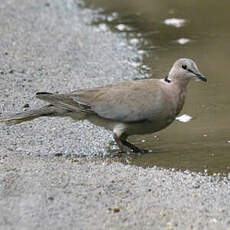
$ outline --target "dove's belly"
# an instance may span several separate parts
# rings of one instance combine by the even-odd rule
[[[170,118],[172,119],[163,120],[153,121],[146,121],[134,123],[126,123],[126,131],[127,135],[140,135],[153,133],[161,130],[165,128],[169,125],[174,121],[174,118]]]
[[[89,116],[91,117],[87,117],[88,120],[94,124],[98,126],[100,126],[110,130],[121,129],[121,133],[126,132],[127,136],[132,135],[140,135],[147,134],[159,131],[165,128],[169,125],[174,121],[175,117],[171,117],[166,119],[159,119],[156,121],[154,120],[150,121],[130,122],[120,122],[102,118],[94,115]]]

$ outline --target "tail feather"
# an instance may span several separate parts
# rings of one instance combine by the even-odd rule
[[[86,103],[84,103],[76,101],[68,95],[62,94],[55,94],[44,92],[38,92],[36,95],[37,98],[41,99],[50,103],[52,104],[50,104],[41,108],[27,111],[10,115],[6,117],[0,117],[0,122],[4,122],[8,124],[9,125],[17,124],[26,121],[32,120],[41,116],[63,116],[75,114],[75,115],[79,113],[81,118],[81,113],[90,114],[94,113],[94,111],[92,111],[91,106]]]
[[[67,110],[74,112],[74,111],[77,112],[94,113],[94,112],[89,104],[85,102],[84,103],[77,100],[75,99],[77,98],[72,97],[68,94],[56,94],[44,92],[38,92],[37,94],[36,92],[36,97],[40,99],[48,102],[55,106],[55,107]]]
[[[25,121],[29,121],[39,117],[42,116],[55,116],[59,115],[60,116],[65,114],[69,112],[68,111],[54,107],[53,105],[48,105],[41,108],[23,112],[18,113],[10,115],[6,117],[0,117],[0,122],[4,122],[8,124],[9,125],[18,124]]]

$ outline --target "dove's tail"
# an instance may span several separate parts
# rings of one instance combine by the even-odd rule
[[[6,117],[0,117],[0,122],[4,122],[8,124],[9,125],[17,124],[25,121],[29,121],[42,116],[60,116],[65,114],[69,112],[68,111],[64,109],[62,109],[55,107],[52,105],[48,105],[38,109],[34,109],[32,110],[14,114],[10,115]]]

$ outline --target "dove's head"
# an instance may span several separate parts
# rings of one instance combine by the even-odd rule
[[[167,77],[167,80],[172,82],[176,82],[183,85],[187,85],[187,84],[191,78],[192,80],[193,78],[203,80],[201,81],[207,82],[207,80],[204,75],[201,74],[196,64],[192,59],[182,58],[180,59],[178,59],[173,65]]]

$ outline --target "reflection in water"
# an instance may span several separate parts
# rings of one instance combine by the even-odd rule
[[[177,27],[177,28],[181,27],[185,25],[186,21],[185,19],[171,18],[166,19],[164,20],[164,24],[171,26]]]
[[[190,39],[186,38],[180,38],[176,40],[176,42],[182,45],[183,45],[191,41]]]
[[[166,75],[173,62],[180,57],[193,58],[199,65],[200,70],[208,77],[208,84],[204,85],[196,82],[190,85],[186,103],[182,113],[188,114],[194,118],[186,124],[176,121],[168,128],[158,133],[147,136],[138,136],[131,139],[140,147],[152,149],[152,153],[141,156],[132,157],[131,163],[137,165],[148,167],[155,165],[161,167],[192,170],[202,172],[206,170],[210,173],[228,173],[230,165],[230,99],[229,95],[230,79],[228,72],[230,57],[230,48],[229,43],[230,29],[229,25],[230,17],[229,11],[230,5],[230,0],[215,1],[217,0],[192,1],[168,0],[164,1],[156,0],[128,0],[124,1],[118,0],[114,1],[100,0],[96,1],[85,0],[86,6],[96,8],[100,11],[93,24],[103,31],[109,29],[125,37],[131,46],[137,47],[140,55],[138,60],[134,61],[134,65],[145,76],[161,77]]]

